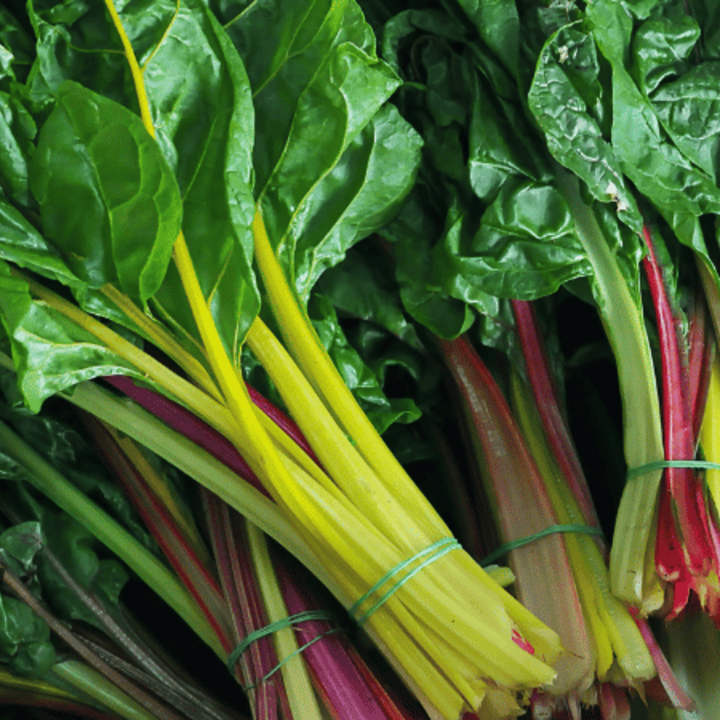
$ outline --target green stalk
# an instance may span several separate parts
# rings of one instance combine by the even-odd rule
[[[63,476],[4,423],[0,420],[0,448],[27,471],[27,481],[90,531],[96,538],[117,555],[151,588],[188,623],[203,641],[221,657],[225,657],[222,646],[209,623],[185,589],[167,567],[119,524]]]
[[[557,184],[569,204],[580,240],[593,268],[594,290],[599,312],[617,362],[623,407],[625,459],[630,469],[664,459],[659,402],[652,359],[641,311],[632,295],[591,209],[581,198],[577,179],[562,170],[557,171]],[[657,507],[662,471],[656,470],[635,478],[625,486],[618,512],[610,557],[610,575],[612,591],[625,602],[637,606],[647,613],[657,609],[663,603],[663,593],[656,578],[654,563],[653,521]]]
[[[155,720],[155,716],[142,707],[98,672],[83,663],[71,659],[57,664],[53,666],[50,677],[55,676],[61,680],[63,684],[71,686],[82,694],[127,720]]]
[[[312,685],[304,660],[298,650],[298,645],[293,628],[287,627],[274,633],[274,639],[279,661],[289,658],[280,668],[290,705],[294,718],[305,720],[323,720],[323,715]],[[286,619],[289,614],[283,598],[269,553],[265,536],[258,528],[250,523],[246,525],[252,560],[255,567],[259,588],[269,623],[273,623]]]

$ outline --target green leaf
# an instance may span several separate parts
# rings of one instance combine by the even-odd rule
[[[516,4],[507,0],[459,0],[459,4],[473,23],[482,39],[487,45],[502,61],[513,76],[517,76],[519,71],[520,29],[520,21]]]
[[[19,211],[5,200],[0,199],[0,257],[41,275],[75,289],[79,289],[83,284],[77,276],[71,272],[61,255]]]
[[[370,322],[384,329],[408,345],[419,350],[422,346],[413,325],[406,320],[397,292],[397,288],[392,268],[392,257],[390,248],[386,251],[378,244],[364,243],[348,252],[344,261],[326,272],[317,283],[315,290],[332,301],[335,308],[356,318]]]
[[[248,79],[237,51],[203,2],[198,0],[168,1],[127,5],[120,13],[122,22],[139,58],[160,148],[174,171],[183,201],[183,231],[203,293],[209,299],[212,315],[230,356],[236,359],[240,343],[258,311],[259,300],[252,267],[252,221],[254,214],[252,153],[254,140],[254,112]],[[177,326],[181,334],[196,340],[199,336],[192,313],[187,305],[177,271],[172,267],[153,304],[159,315]]]
[[[25,81],[35,54],[33,40],[31,36],[23,25],[18,21],[19,13],[16,17],[11,10],[4,6],[0,6],[0,66],[4,72],[1,76],[16,78],[21,84]]]
[[[615,202],[620,218],[638,233],[642,227],[642,220],[634,199],[626,184],[620,162],[612,146],[604,137],[599,123],[590,111],[588,100],[595,105],[602,91],[598,83],[599,67],[592,36],[572,27],[564,27],[548,40],[540,56],[529,94],[529,105],[546,136],[548,147],[557,160],[584,180],[593,196],[602,203]]]
[[[43,521],[43,529],[47,538],[48,547],[80,586],[97,597],[107,607],[117,606],[120,592],[130,577],[126,568],[113,558],[101,558],[98,554],[100,547],[94,536],[79,523],[67,514],[54,512],[46,515]],[[76,594],[65,582],[63,578],[49,561],[41,556],[38,563],[38,576],[44,597],[52,607],[54,613],[63,620],[82,620],[103,629],[98,620],[78,598]]]
[[[17,575],[22,576],[29,574],[34,571],[37,553],[43,548],[45,542],[39,522],[29,521],[10,527],[0,535],[0,556],[4,565]]]
[[[28,408],[36,413],[46,398],[63,391],[82,381],[102,375],[119,374],[137,376],[136,370],[98,342],[91,334],[72,323],[48,306],[32,299],[26,282],[12,273],[9,265],[2,260],[0,264],[0,317],[11,343],[13,359],[18,375],[18,383]]]
[[[385,105],[351,142],[336,164],[303,201],[302,210],[288,228],[283,242],[295,248],[291,270],[297,292],[302,302],[307,303],[313,287],[324,271],[340,262],[349,248],[381,227],[395,214],[415,179],[420,159],[421,139],[392,105]]]
[[[34,148],[32,141],[36,133],[36,127],[33,118],[18,98],[8,93],[0,91],[0,145],[3,149],[0,159],[0,187],[11,200],[26,207],[31,204],[28,182],[28,164]]]
[[[307,302],[311,287],[324,270],[340,261],[348,248],[384,223],[410,188],[419,160],[419,138],[392,108],[381,108],[400,82],[388,65],[377,58],[372,32],[355,1],[298,3],[287,0],[260,0],[235,17],[218,11],[248,70],[256,113],[254,164],[256,175],[256,194],[271,241],[291,282],[295,283],[301,302]],[[283,23],[268,22],[268,17],[283,17]]]
[[[452,296],[474,304],[476,290],[495,296],[528,300],[555,292],[564,282],[590,273],[590,267],[582,247],[577,239],[569,210],[560,193],[551,186],[523,181],[504,184],[493,202],[479,218],[471,209],[449,228],[443,243],[443,252],[435,252],[435,267],[453,279],[446,286]]]
[[[59,88],[65,80],[71,79],[90,89],[122,104],[128,102],[127,86],[124,80],[126,65],[120,41],[109,20],[104,3],[70,2],[57,3],[52,0],[28,0],[27,13],[36,35],[36,54],[26,85],[26,95],[33,109],[39,113],[47,113],[52,109]],[[137,103],[131,95],[130,109],[137,112]]]
[[[21,601],[0,594],[0,666],[6,667],[11,673],[23,677],[41,677],[50,670],[55,661],[55,651],[49,640],[50,630],[46,623]]]
[[[156,144],[149,136],[138,117],[121,106],[69,80],[59,90],[57,105],[41,130],[37,151],[31,166],[31,187],[40,205],[42,222],[47,237],[65,254],[68,264],[79,277],[96,287],[116,282],[125,293],[144,302],[155,293],[163,280],[180,227],[182,208],[177,186]]]
[[[716,119],[720,104],[718,85],[720,78],[720,61],[708,61],[692,66],[691,54],[700,36],[700,29],[695,20],[684,15],[680,18],[653,18],[646,21],[638,28],[633,40],[632,50],[634,75],[640,89],[649,100],[664,129],[683,155],[710,176],[716,185],[720,174],[718,163],[720,149],[720,123]]]

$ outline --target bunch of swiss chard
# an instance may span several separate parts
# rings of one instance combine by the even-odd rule
[[[359,624],[433,719],[519,715],[537,688],[549,687],[561,648],[559,637],[469,557],[381,439],[372,419],[382,428],[418,414],[412,402],[390,403],[372,372],[348,346],[329,304],[310,292],[326,269],[338,263],[353,245],[388,224],[416,182],[422,138],[389,99],[402,83],[394,68],[376,55],[375,36],[355,1],[296,3],[294,0],[204,3],[200,0],[29,2],[23,14],[2,10],[1,123],[8,151],[0,165],[0,312],[11,355],[3,360],[17,374],[17,385],[28,409],[38,412],[51,395],[60,394],[103,422],[103,429],[89,430],[139,506],[154,506],[150,523],[172,564],[174,551],[189,557],[180,532],[143,492],[150,470],[120,441],[127,436],[178,467],[282,544],[325,584]],[[156,585],[214,651],[230,665],[239,658],[225,634],[211,583],[178,594],[169,576]],[[48,497],[82,520],[103,543],[116,546],[111,530],[76,492],[51,473],[40,483]],[[260,367],[306,438],[287,432],[275,416],[261,408],[242,377]],[[129,377],[151,392],[153,400],[130,402],[93,379],[107,377],[124,393]],[[225,561],[217,561],[226,596],[237,611],[237,574]],[[255,710],[268,705],[264,677],[243,669],[251,694],[260,679]],[[10,433],[7,451],[34,468],[34,456]],[[256,637],[232,618],[241,656]],[[229,529],[209,533],[218,558]],[[153,585],[153,571],[140,560],[133,569]],[[240,470],[227,457],[228,448],[241,456],[248,470]],[[277,633],[278,618],[256,632]],[[321,338],[346,372],[339,374]],[[208,432],[220,434],[209,448]],[[370,410],[366,415],[350,388]]]
[[[525,375],[518,304],[552,294],[591,303],[598,312],[616,363],[623,411],[622,428],[626,481],[614,526],[606,586],[637,615],[660,614],[669,620],[684,612],[693,596],[716,621],[718,579],[715,430],[714,332],[718,332],[717,214],[718,13],[711,3],[652,0],[646,2],[530,3],[459,2],[378,4],[368,1],[365,5],[381,39],[381,54],[406,81],[393,100],[426,141],[418,180],[398,217],[380,231],[395,261],[395,275],[405,311],[434,334],[449,341],[468,331],[477,343],[503,351]],[[546,423],[544,433],[582,508],[591,508],[576,481],[578,466],[568,461],[565,441]],[[596,521],[585,511],[582,523],[592,526]],[[336,271],[330,270],[323,282],[331,285]],[[610,642],[622,654],[620,635]],[[548,409],[539,396],[538,409]]]

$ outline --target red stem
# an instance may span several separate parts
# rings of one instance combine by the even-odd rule
[[[540,333],[534,308],[530,302],[513,300],[512,305],[525,362],[526,370],[538,413],[553,456],[579,504],[585,523],[590,526],[599,527],[599,523],[587,482],[561,410],[551,373],[543,339]]]
[[[643,234],[648,251],[643,263],[656,313],[662,361],[663,421],[665,433],[665,460],[691,460],[696,456],[690,405],[690,392],[687,365],[677,337],[677,323],[666,290],[661,268],[656,255],[649,229],[644,225]],[[695,472],[688,468],[666,468],[665,479],[674,506],[677,525],[685,552],[688,569],[693,575],[707,576],[714,564],[712,550],[705,533],[704,505],[697,505],[696,485],[698,481]]]

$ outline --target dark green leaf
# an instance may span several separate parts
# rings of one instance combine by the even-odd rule
[[[43,522],[43,529],[47,538],[48,547],[80,586],[97,597],[106,606],[112,607],[118,604],[120,592],[129,578],[129,572],[114,558],[99,558],[97,539],[79,523],[65,513],[48,513]],[[99,621],[77,597],[76,593],[65,582],[63,578],[49,561],[41,556],[38,563],[38,576],[43,594],[57,616],[65,620],[81,620],[97,625]]]
[[[36,127],[33,118],[18,98],[11,94],[0,91],[0,146],[3,150],[0,156],[0,187],[11,200],[24,206],[31,205],[28,184],[28,164],[34,148],[32,142],[36,133]]]
[[[180,227],[182,207],[176,183],[156,144],[148,134],[138,117],[121,106],[68,80],[59,90],[57,105],[41,130],[37,151],[31,166],[31,188],[39,201],[45,234],[64,252],[68,264],[77,275],[96,287],[117,282],[125,293],[143,302],[153,295],[163,280]]]
[[[519,69],[520,25],[516,4],[507,0],[458,0],[461,6],[475,26],[481,38],[488,46],[501,60],[513,76],[517,76]]]
[[[50,670],[55,661],[55,651],[49,640],[50,632],[46,623],[21,601],[0,594],[0,666],[5,666],[11,673],[23,677],[41,677]]]
[[[600,201],[616,203],[619,217],[637,232],[641,230],[642,220],[633,197],[626,186],[620,163],[610,142],[604,138],[600,125],[588,107],[588,99],[599,98],[601,91],[597,81],[599,70],[592,37],[573,27],[565,27],[550,38],[543,49],[529,95],[529,104],[540,126],[545,133],[549,149],[561,164],[571,170],[584,180],[593,196]]]
[[[365,243],[349,251],[344,261],[325,273],[316,285],[317,292],[331,300],[337,309],[356,318],[369,321],[383,328],[415,349],[420,349],[421,345],[414,328],[405,317],[398,297],[392,265],[393,261],[391,250],[384,251],[381,246]]]
[[[315,293],[308,307],[309,314],[318,335],[346,384],[357,398],[368,417],[382,434],[393,422],[409,423],[420,417],[420,412],[412,400],[407,399],[389,400],[383,393],[380,380],[348,342],[338,320],[331,301]]]
[[[0,557],[4,566],[8,568],[15,574],[21,577],[34,571],[37,553],[43,548],[45,542],[39,521],[27,521],[9,528],[0,535]]]
[[[565,281],[590,273],[590,266],[575,233],[571,214],[560,193],[552,187],[526,181],[504,184],[497,197],[479,219],[472,210],[463,215],[448,231],[444,240],[444,253],[436,253],[436,268],[453,278],[448,291],[453,296],[475,305],[477,291],[500,297],[509,297],[527,300],[555,292]]]

